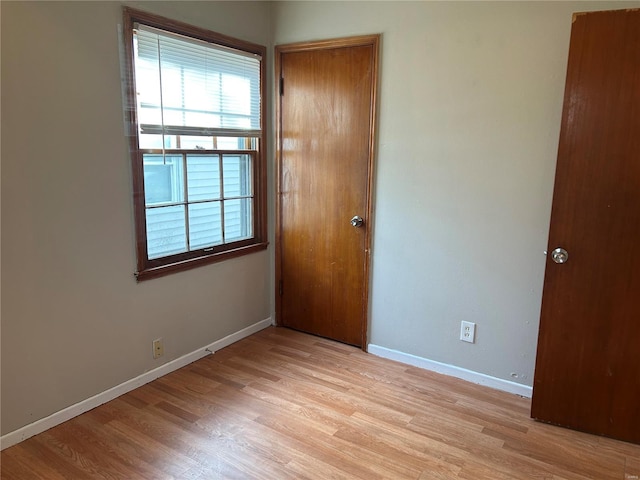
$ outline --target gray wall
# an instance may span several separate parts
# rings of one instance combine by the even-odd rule
[[[129,154],[124,132],[117,25],[122,21],[120,2],[1,2],[2,79],[2,352],[2,435],[87,398],[270,316],[270,252],[260,253],[137,284],[134,279],[135,259]],[[260,2],[153,2],[134,6],[267,46],[270,42],[269,4]],[[152,360],[151,340],[163,336],[166,354],[159,360]]]
[[[277,2],[274,13],[274,42],[282,43],[361,34],[382,33],[377,174],[371,284],[370,343],[527,385],[532,385],[548,229],[572,12],[638,6],[638,2]],[[460,321],[477,322],[477,344],[459,342]]]

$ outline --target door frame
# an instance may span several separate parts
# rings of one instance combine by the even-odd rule
[[[275,305],[276,325],[281,326],[282,303],[280,286],[282,279],[282,243],[281,239],[282,217],[282,182],[281,175],[282,171],[281,100],[281,83],[282,55],[289,53],[361,46],[373,46],[372,71],[373,82],[370,102],[371,110],[370,118],[367,187],[365,234],[364,270],[363,275],[364,281],[362,323],[362,350],[367,352],[367,340],[369,316],[369,294],[371,245],[373,218],[373,196],[375,153],[377,125],[377,98],[380,34],[368,35],[358,36],[275,45],[274,91],[276,120],[275,128],[276,144],[275,152],[276,164],[276,203],[275,207],[276,217],[275,240]]]

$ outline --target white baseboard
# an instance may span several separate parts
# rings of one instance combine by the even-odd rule
[[[272,325],[272,318],[267,318],[195,351],[173,360],[134,378],[41,419],[0,437],[0,450],[7,448],[75,417],[156,379],[185,366],[203,357],[232,344],[267,327]]]
[[[442,374],[462,379],[477,384],[483,385],[492,388],[530,398],[532,397],[532,387],[469,370],[460,367],[431,360],[372,344],[368,344],[368,352],[371,354]]]

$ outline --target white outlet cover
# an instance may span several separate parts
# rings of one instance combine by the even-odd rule
[[[466,342],[471,343],[475,343],[475,332],[476,324],[472,322],[462,321],[461,323],[460,340]]]

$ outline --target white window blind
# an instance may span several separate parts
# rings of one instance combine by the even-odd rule
[[[261,133],[260,116],[260,56],[184,37],[143,25],[136,25],[134,33],[135,66],[138,121],[141,134],[240,137],[259,137]]]

